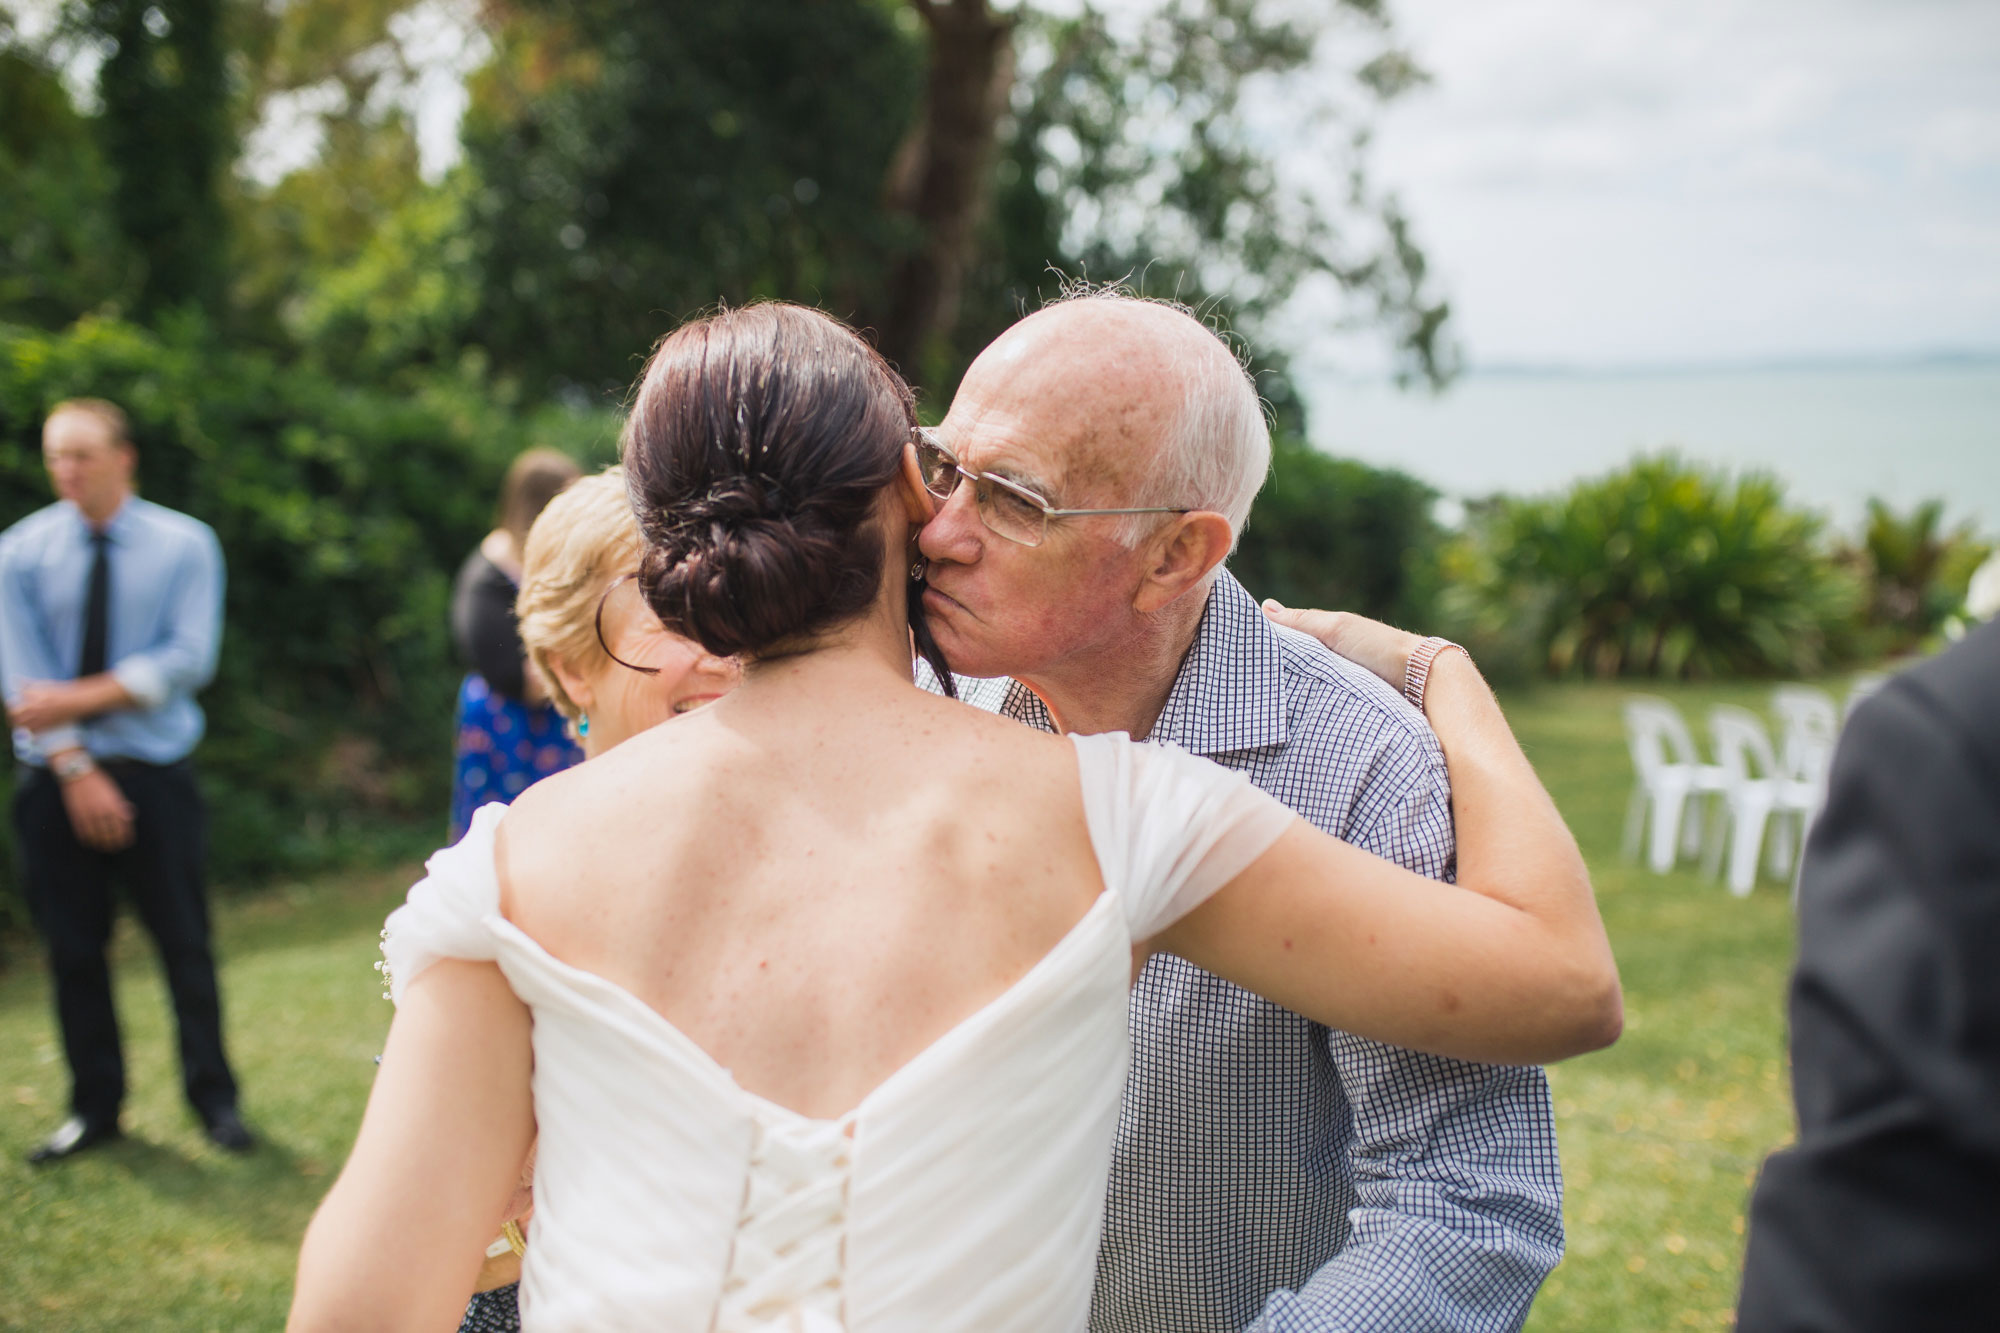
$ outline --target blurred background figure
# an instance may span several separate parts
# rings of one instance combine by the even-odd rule
[[[43,459],[58,501],[12,525],[0,539],[0,668],[17,762],[14,817],[30,911],[46,944],[63,1044],[72,1077],[71,1115],[28,1159],[37,1163],[63,1159],[116,1136],[127,1083],[106,955],[113,923],[112,881],[122,880],[158,948],[175,1010],[186,1096],[214,1143],[241,1152],[253,1143],[237,1112],[237,1087],[225,1056],[205,894],[206,810],[188,757],[204,732],[204,716],[193,697],[215,674],[221,626],[224,572],[220,546],[208,525],[135,496],[136,451],[124,411],[101,399],[57,403],[43,426]]]
[[[577,465],[566,455],[551,449],[531,449],[518,456],[506,471],[494,527],[459,569],[452,594],[452,629],[458,652],[470,669],[459,689],[449,838],[454,842],[464,833],[474,809],[491,801],[509,802],[532,783],[579,761],[582,753],[567,734],[541,680],[527,674],[524,648],[516,625],[515,600],[522,580],[523,552],[529,529],[553,498],[580,475]]]
[[[735,686],[741,675],[735,660],[716,657],[663,627],[639,593],[635,578],[642,546],[620,468],[615,467],[575,482],[552,500],[534,522],[524,545],[518,613],[520,639],[531,662],[527,676],[543,687],[550,702],[580,733],[583,756],[594,757],[649,727],[720,697]],[[532,1150],[520,1189],[509,1203],[502,1236],[491,1247],[461,1328],[462,1333],[503,1333],[520,1328],[516,1287],[531,1209]]]
[[[1799,885],[1799,954],[1791,995],[1791,1047],[1799,1142],[1768,1159],[1754,1195],[1738,1326],[1747,1333],[1990,1328],[2000,1272],[2000,950],[2000,623],[1988,623],[1947,653],[1897,676],[1856,711],[1838,748],[1828,804],[1813,833]]]

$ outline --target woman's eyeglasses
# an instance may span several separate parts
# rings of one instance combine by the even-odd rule
[[[622,667],[648,675],[659,674],[661,667],[641,665],[627,660],[614,651],[606,637],[604,629],[605,608],[613,593],[622,585],[637,579],[638,571],[632,571],[620,575],[607,585],[599,600],[594,617],[594,627],[599,646],[609,659]],[[666,632],[640,597],[642,614],[661,635]],[[621,635],[621,640],[631,636]]]
[[[1094,515],[1183,514],[1192,510],[1178,507],[1055,508],[1035,492],[1011,480],[967,468],[940,443],[929,428],[917,428],[914,441],[922,482],[929,493],[939,500],[949,499],[962,480],[971,482],[976,512],[985,526],[999,536],[1030,547],[1039,546],[1046,538],[1049,521],[1055,519]]]

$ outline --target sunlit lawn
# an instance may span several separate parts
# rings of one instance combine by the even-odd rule
[[[229,1035],[261,1149],[240,1159],[208,1147],[180,1102],[163,991],[146,945],[127,926],[120,935],[119,995],[133,1090],[125,1115],[126,1141],[52,1169],[29,1170],[21,1155],[62,1116],[66,1083],[39,968],[20,964],[0,982],[0,1329],[272,1329],[283,1321],[298,1237],[351,1139],[389,1014],[372,969],[380,920],[410,880],[408,871],[330,878],[223,905],[218,918]],[[1792,916],[1784,886],[1767,883],[1741,902],[1690,870],[1663,879],[1617,862],[1629,778],[1613,686],[1576,685],[1513,695],[1509,712],[1590,857],[1627,986],[1627,1033],[1615,1049],[1553,1070],[1568,1190],[1569,1257],[1546,1286],[1529,1326],[1538,1333],[1724,1326],[1734,1301],[1747,1187],[1763,1155],[1791,1133],[1782,1051],[1782,994],[1792,948]],[[1670,689],[1696,724],[1710,701],[1763,705],[1762,686]]]

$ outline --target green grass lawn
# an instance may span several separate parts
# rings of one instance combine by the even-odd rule
[[[162,986],[147,943],[127,925],[119,932],[119,1000],[130,1066],[125,1141],[53,1168],[29,1170],[21,1155],[63,1116],[66,1082],[40,969],[27,963],[0,977],[0,1296],[0,1330],[274,1329],[284,1320],[298,1237],[351,1141],[390,1014],[372,969],[379,923],[413,878],[409,868],[285,886],[219,908],[218,929],[229,1040],[260,1149],[239,1159],[207,1146],[181,1101]],[[1765,883],[1743,901],[1691,871],[1660,878],[1617,861],[1629,780],[1615,686],[1571,685],[1512,695],[1508,712],[1590,858],[1626,985],[1626,1034],[1617,1047],[1552,1070],[1568,1194],[1569,1256],[1545,1287],[1529,1326],[1535,1332],[1715,1328],[1731,1322],[1748,1187],[1763,1156],[1792,1132],[1783,1056],[1782,995],[1794,941],[1785,886]],[[1669,688],[1695,723],[1710,701],[1762,706],[1768,691],[1755,685]]]

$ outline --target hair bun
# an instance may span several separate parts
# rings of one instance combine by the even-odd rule
[[[857,564],[850,556],[850,537],[810,507],[788,507],[781,488],[762,479],[733,478],[674,513],[648,548],[641,566],[641,588],[660,617],[718,655],[765,654],[811,632],[828,606],[843,606],[872,594],[877,568]]]
[[[729,311],[685,325],[661,341],[641,379],[622,442],[629,491],[648,547],[641,566],[641,587],[665,626],[722,655],[768,656],[805,649],[824,633],[866,612],[883,585],[887,533],[878,518],[883,497],[897,480],[916,419],[909,387],[852,331],[820,312],[775,302]]]

